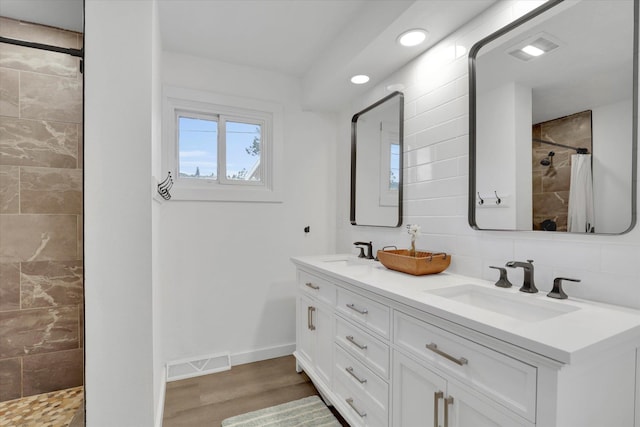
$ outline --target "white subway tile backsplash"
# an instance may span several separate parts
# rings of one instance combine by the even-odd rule
[[[435,160],[441,160],[459,157],[468,155],[468,136],[465,135],[448,140],[432,146],[435,151]]]
[[[457,158],[443,161],[420,165],[416,167],[416,182],[443,179],[454,177],[459,175],[458,172],[458,163]]]
[[[640,279],[640,271],[638,267],[640,266],[640,252],[636,246],[626,245],[603,245],[602,248],[601,271],[604,273],[610,273],[627,275],[631,277],[635,277]]]
[[[455,216],[457,213],[458,198],[448,197],[446,198],[425,199],[419,200],[410,200],[405,203],[405,208],[404,212],[406,216]]]
[[[456,117],[450,120],[420,132],[416,134],[416,148],[436,144],[436,143],[451,139],[468,134],[468,115]]]
[[[419,114],[433,109],[456,99],[468,95],[468,79],[465,77],[455,80],[437,89],[426,95],[419,97],[416,101],[416,113]]]

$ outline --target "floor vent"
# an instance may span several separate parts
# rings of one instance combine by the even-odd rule
[[[174,361],[167,363],[167,381],[172,381],[210,374],[231,369],[230,353],[220,353],[222,354],[211,355]]]

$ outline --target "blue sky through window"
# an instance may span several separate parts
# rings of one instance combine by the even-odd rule
[[[217,178],[217,149],[218,125],[216,121],[186,117],[179,117],[179,170],[180,176],[196,177],[197,172],[201,178]]]

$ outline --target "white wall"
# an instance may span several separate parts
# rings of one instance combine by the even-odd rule
[[[160,274],[163,290],[162,298],[164,358],[168,361],[230,351],[234,364],[292,352],[295,339],[295,271],[289,258],[294,255],[329,253],[335,248],[335,217],[326,214],[335,210],[335,116],[301,111],[299,80],[280,74],[183,55],[164,52],[163,79],[169,85],[277,103],[284,108],[284,201],[280,203],[253,203],[169,201],[161,205],[161,228]],[[306,236],[303,230],[308,224],[312,231]]]
[[[339,125],[340,142],[337,153],[338,173],[337,252],[354,252],[352,242],[359,240],[373,240],[376,249],[386,245],[408,246],[409,238],[404,227],[397,229],[384,229],[351,226],[348,221],[349,195],[349,167],[348,125],[351,114],[386,94],[385,85],[400,83],[405,85],[405,125],[406,175],[404,223],[419,223],[422,227],[422,235],[418,240],[418,248],[452,252],[452,264],[449,271],[492,280],[497,279],[497,273],[488,265],[501,265],[510,260],[535,259],[536,284],[543,291],[550,290],[554,276],[582,278],[582,283],[566,287],[569,295],[640,308],[640,270],[636,267],[640,262],[640,231],[638,227],[623,236],[577,236],[559,233],[473,231],[467,223],[468,163],[468,59],[466,54],[454,59],[453,49],[463,47],[468,51],[474,43],[526,12],[526,8],[535,2],[508,2],[499,3],[374,88],[358,102],[346,107],[341,115]],[[422,180],[413,170],[418,167],[431,169],[431,175]],[[515,284],[522,280],[522,272],[509,270],[509,276]]]
[[[152,82],[153,78],[152,59],[154,40],[153,1],[127,1],[87,0],[85,8],[86,30],[84,157],[85,167],[85,235],[84,239],[85,251],[86,380],[85,385],[87,416],[87,425],[91,427],[129,426],[136,427],[154,425],[154,397],[159,393],[153,388],[157,375],[154,371],[152,261],[152,214],[150,185],[152,148]]]

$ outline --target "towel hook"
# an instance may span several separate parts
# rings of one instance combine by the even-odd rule
[[[499,196],[498,197],[497,192],[495,189],[494,192],[496,199],[496,205],[500,205],[501,204],[501,200]]]
[[[173,185],[173,181],[170,170],[167,176],[162,182],[157,185],[157,190],[161,197],[162,196],[165,200],[169,200],[171,199],[171,195],[169,191]]]
[[[479,205],[483,205],[484,203],[484,199],[481,198],[483,197],[481,197],[479,192],[477,192],[478,198],[479,199],[478,203]]]

